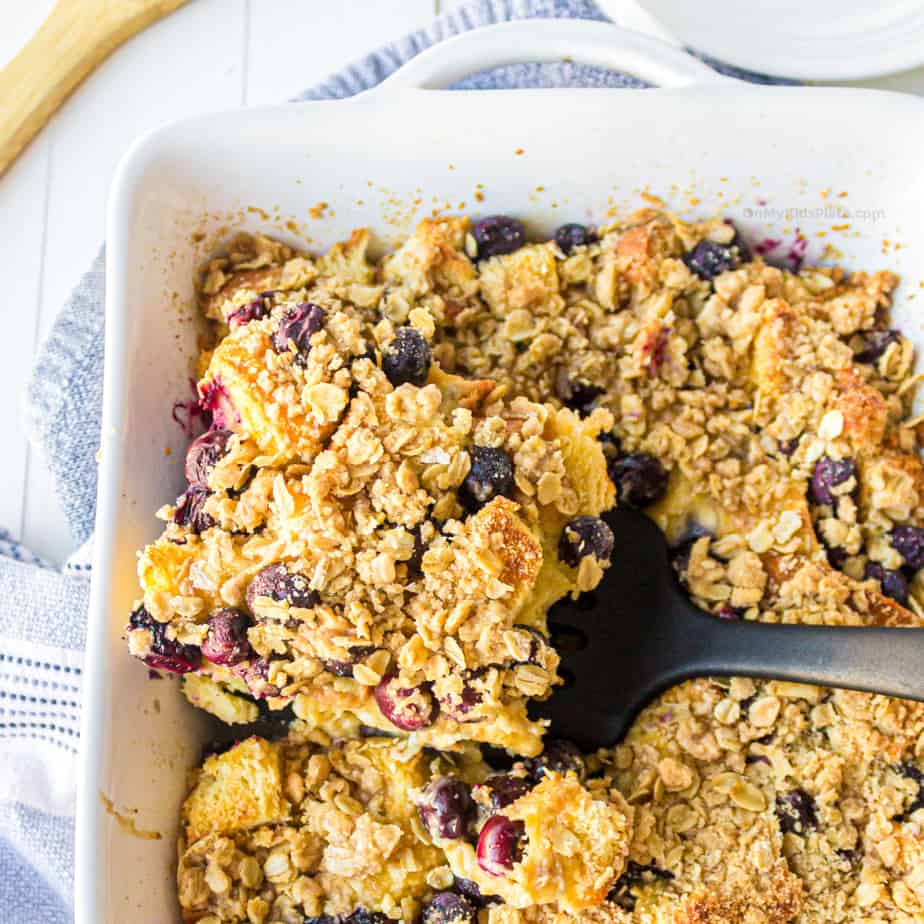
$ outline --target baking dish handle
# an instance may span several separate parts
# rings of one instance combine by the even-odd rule
[[[733,82],[691,55],[662,41],[606,22],[572,19],[524,19],[497,24],[465,32],[429,48],[416,56],[376,87],[366,93],[383,93],[401,89],[443,89],[472,74],[503,65],[550,60],[572,61],[626,73],[659,87],[709,86]]]

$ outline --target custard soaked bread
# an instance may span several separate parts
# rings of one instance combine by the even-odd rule
[[[175,505],[164,510],[168,528],[139,558],[142,597],[130,619],[129,648],[151,665],[187,672],[190,699],[228,721],[252,720],[256,707],[237,693],[268,700],[273,709],[292,702],[297,715],[314,726],[345,732],[363,725],[412,735],[422,743],[448,748],[463,740],[486,741],[525,755],[539,751],[542,726],[526,717],[526,702],[547,697],[557,680],[557,656],[548,639],[544,613],[559,596],[594,587],[608,561],[608,528],[597,518],[615,499],[598,436],[612,421],[605,410],[583,420],[572,411],[511,396],[497,381],[447,375],[430,357],[434,320],[424,307],[410,311],[410,324],[373,323],[368,311],[344,298],[370,299],[337,276],[314,287],[263,295],[231,285],[231,302],[220,306],[227,332],[203,358],[199,392],[211,412],[212,428],[192,444],[187,460],[188,489]],[[586,529],[593,530],[599,545],[585,548]]]
[[[558,596],[593,589],[611,554],[611,536],[599,516],[615,501],[643,508],[668,534],[678,575],[697,604],[723,619],[919,627],[924,601],[924,493],[911,342],[889,324],[896,276],[801,264],[801,244],[777,267],[754,253],[729,222],[689,223],[650,209],[597,231],[573,223],[537,244],[512,217],[427,219],[393,255],[372,260],[366,231],[314,259],[262,237],[242,237],[203,274],[202,305],[218,336],[198,369],[201,404],[213,427],[190,448],[184,497],[165,511],[167,530],[140,558],[142,597],[130,619],[129,646],[151,666],[184,673],[189,698],[229,722],[255,718],[258,700],[295,709],[297,736],[281,744],[247,743],[206,765],[188,803],[179,895],[190,920],[360,924],[388,917],[411,923],[875,924],[924,920],[924,709],[916,703],[801,685],[734,678],[681,683],[649,706],[615,747],[589,756],[542,737],[526,706],[554,693],[557,660],[545,613]],[[470,742],[498,745],[526,759],[492,772]],[[309,807],[349,790],[345,822]],[[358,740],[371,727],[400,737],[392,742]],[[336,782],[323,792],[307,780],[320,771]]]

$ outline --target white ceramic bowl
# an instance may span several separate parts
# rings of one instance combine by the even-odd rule
[[[181,489],[184,437],[170,417],[172,402],[187,395],[198,330],[193,311],[192,271],[210,245],[233,225],[270,231],[290,217],[307,222],[311,248],[323,248],[364,224],[393,237],[437,205],[522,215],[538,233],[568,220],[603,219],[613,205],[638,203],[642,190],[661,195],[674,209],[710,213],[722,208],[751,235],[803,233],[840,246],[847,266],[895,268],[906,277],[898,301],[897,321],[915,341],[922,337],[913,299],[924,263],[924,174],[918,162],[924,143],[924,104],[917,99],[869,91],[754,87],[725,80],[670,46],[600,23],[528,21],[462,35],[421,56],[377,89],[349,101],[287,105],[215,114],[173,124],[138,141],[124,157],[114,182],[109,209],[105,397],[94,572],[87,660],[77,844],[76,917],[79,924],[177,920],[173,881],[177,811],[188,769],[197,759],[206,728],[170,680],[150,680],[143,666],[129,658],[120,635],[136,591],[136,550],[160,531],[152,512]],[[665,88],[640,91],[561,90],[452,92],[429,89],[497,63],[569,57],[629,71]],[[138,838],[125,818],[161,839]],[[104,808],[103,795],[123,817],[121,821]],[[837,206],[853,210],[849,219],[832,213]],[[901,250],[884,249],[883,240],[902,243]],[[786,210],[805,209],[796,219],[782,216]],[[205,241],[192,242],[193,230],[205,232]],[[246,212],[254,205],[273,213]]]

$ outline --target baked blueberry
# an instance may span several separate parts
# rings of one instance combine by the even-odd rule
[[[525,830],[522,822],[511,820],[500,814],[495,814],[486,821],[480,832],[476,849],[476,857],[479,867],[490,875],[499,876],[509,871],[522,855],[522,842]]]
[[[391,384],[396,387],[403,384],[408,383],[418,386],[423,385],[427,380],[432,360],[430,348],[422,334],[413,327],[406,326],[398,329],[393,339],[382,349],[382,369]]]
[[[510,774],[497,774],[487,778],[481,785],[488,792],[492,808],[496,811],[516,801],[530,790],[533,784],[532,780]]]
[[[436,894],[424,907],[420,919],[421,924],[474,924],[477,920],[477,910],[474,904],[463,895],[456,892],[447,891]]]
[[[167,638],[166,633],[167,624],[155,620],[142,604],[130,614],[128,630],[148,630],[151,636],[150,653],[142,660],[150,667],[180,674],[196,670],[201,665],[201,651],[196,647]]]
[[[248,615],[238,610],[228,607],[217,611],[209,618],[207,635],[201,646],[203,655],[211,662],[224,665],[233,665],[246,660],[253,656],[253,651],[249,643],[247,632],[253,622]]]
[[[907,604],[908,590],[908,581],[900,570],[885,569],[880,563],[870,561],[866,563],[864,571],[864,579],[874,579],[879,581],[882,593],[903,605]]]
[[[493,256],[508,254],[518,249],[524,245],[526,238],[525,229],[522,223],[516,219],[506,216],[498,215],[484,218],[474,223],[472,227],[472,233],[477,245],[477,259],[486,259]]]
[[[924,569],[924,528],[911,525],[899,525],[894,527],[890,535],[891,543],[893,547],[903,558],[908,567],[914,570]]]
[[[573,771],[582,781],[586,774],[586,764],[579,748],[573,742],[562,739],[548,739],[545,743],[543,753],[537,757],[529,758],[523,761],[524,765],[532,778],[538,781],[548,772],[555,772],[561,774]]]
[[[325,669],[336,676],[343,677],[353,677],[355,665],[369,656],[376,650],[375,646],[354,646],[349,649],[349,660],[342,660],[326,659],[322,661]]]
[[[634,911],[637,900],[633,890],[658,880],[670,880],[674,878],[673,874],[652,864],[642,864],[629,860],[626,867],[626,871],[621,875],[607,895],[607,900],[623,910]]]
[[[776,797],[775,810],[779,823],[780,828],[783,833],[792,833],[804,835],[818,825],[816,805],[811,796],[802,789],[795,789]]]
[[[335,919],[340,924],[395,924],[395,920],[380,912],[374,912],[359,908],[348,915]]]
[[[211,425],[215,428],[233,429],[235,424],[239,423],[239,416],[222,381],[217,378],[212,378],[201,387],[199,404],[202,410],[211,419]]]
[[[309,579],[298,573],[290,571],[284,563],[278,562],[263,568],[251,581],[247,588],[245,596],[249,608],[253,611],[256,600],[260,597],[267,597],[277,602],[288,602],[291,606],[309,609],[317,605],[320,600],[318,593],[310,588]]]
[[[870,364],[876,362],[885,352],[891,344],[900,342],[900,332],[896,330],[875,330],[867,332],[864,336],[864,344],[860,351],[854,355],[854,360],[859,363]]]
[[[470,512],[475,513],[495,497],[502,496],[510,497],[514,487],[514,467],[512,459],[504,449],[491,447],[473,446],[469,448],[470,468],[459,489],[458,496],[460,503]]]
[[[559,541],[558,554],[561,561],[572,567],[577,567],[583,558],[590,556],[601,562],[609,562],[614,546],[614,537],[611,529],[601,518],[592,516],[582,516],[573,519],[566,524]]]
[[[593,403],[603,393],[604,389],[585,380],[571,375],[566,370],[560,370],[555,379],[555,393],[564,406],[578,413],[582,416],[587,416],[593,409]]]
[[[297,353],[304,354],[309,353],[311,336],[321,329],[324,323],[326,315],[323,309],[312,303],[300,303],[286,313],[281,320],[278,328],[272,337],[273,348],[280,353],[285,353],[292,345]]]
[[[635,452],[615,459],[608,466],[609,475],[617,490],[619,500],[623,503],[637,507],[645,507],[659,500],[664,494],[667,488],[669,475],[657,458],[645,452]]]
[[[570,254],[574,247],[587,245],[596,240],[596,236],[587,226],[576,223],[568,223],[559,227],[555,233],[555,241],[564,254]]]
[[[453,879],[453,889],[468,898],[476,907],[480,908],[492,904],[500,903],[501,899],[496,896],[484,896],[482,893],[478,884],[471,880],[456,876]]]
[[[515,628],[528,633],[532,636],[527,663],[534,664],[540,667],[546,660],[547,651],[550,646],[549,638],[535,627],[524,624],[516,624]]]
[[[857,478],[857,468],[853,459],[849,458],[837,460],[824,456],[816,463],[812,476],[809,491],[809,495],[812,502],[819,505],[833,505],[835,496],[832,492],[832,488],[846,482],[851,478]]]
[[[215,428],[205,432],[195,439],[188,448],[185,460],[185,476],[190,485],[207,486],[209,474],[214,467],[227,451],[227,445],[231,435],[231,431],[221,428]]]
[[[683,256],[683,261],[691,271],[704,280],[711,280],[723,273],[738,267],[742,261],[749,259],[750,255],[747,248],[736,233],[730,244],[722,244],[706,239],[697,244]]]
[[[265,658],[260,658],[252,662],[246,662],[237,666],[234,671],[245,683],[251,696],[257,699],[279,696],[281,691],[278,686],[269,682],[270,662]]]
[[[435,720],[439,711],[439,706],[426,684],[417,687],[407,688],[400,687],[396,676],[390,675],[381,680],[375,689],[374,695],[378,706],[385,718],[399,729],[406,731],[412,731],[431,725]]]
[[[238,308],[229,314],[228,319],[228,323],[231,328],[242,326],[254,320],[259,320],[265,317],[269,314],[269,310],[262,297]]]
[[[422,792],[418,805],[418,812],[424,826],[432,836],[444,839],[455,840],[465,837],[475,817],[476,807],[471,797],[470,786],[454,776],[442,776],[431,781]]]
[[[187,527],[193,532],[197,534],[215,526],[215,520],[204,509],[205,504],[211,493],[208,488],[198,485],[190,485],[177,502],[174,512],[174,521],[177,525]]]
[[[469,681],[486,674],[487,667],[482,667],[471,670],[465,671],[463,677],[463,685],[460,693],[454,693],[439,697],[439,706],[441,712],[460,722],[468,721],[469,713],[482,702],[482,694]]]

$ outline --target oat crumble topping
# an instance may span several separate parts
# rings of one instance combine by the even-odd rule
[[[204,924],[407,921],[494,924],[875,924],[924,920],[924,707],[914,702],[782,682],[707,678],[678,685],[649,705],[619,745],[584,757],[540,742],[543,728],[526,717],[527,702],[554,694],[557,661],[544,613],[559,596],[593,589],[606,565],[606,536],[580,524],[618,501],[643,506],[667,534],[680,578],[697,604],[722,618],[845,625],[920,625],[924,598],[924,491],[911,342],[888,326],[895,274],[816,266],[782,270],[751,254],[733,225],[718,219],[691,224],[649,209],[597,231],[568,224],[548,243],[528,243],[520,223],[506,217],[427,219],[397,252],[373,262],[366,230],[315,259],[262,236],[239,236],[202,274],[201,308],[216,323],[216,345],[200,360],[199,395],[213,426],[187,464],[190,488],[163,512],[167,529],[139,560],[143,597],[130,618],[129,648],[153,666],[182,673],[189,699],[228,722],[252,721],[260,697],[299,716],[290,739],[273,744],[253,738],[204,764],[186,801],[178,894],[187,919]],[[498,745],[527,760],[492,771],[471,741]],[[399,737],[359,740],[364,725]]]

